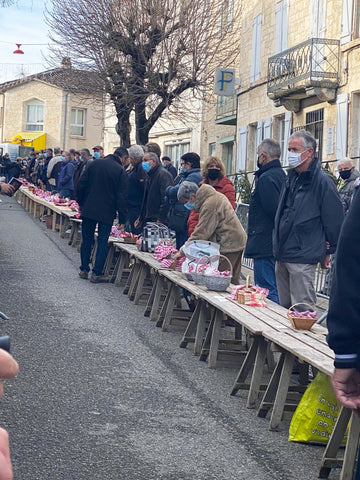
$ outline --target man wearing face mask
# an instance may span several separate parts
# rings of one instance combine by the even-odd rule
[[[338,161],[338,170],[340,178],[343,180],[339,189],[339,193],[343,206],[345,215],[348,211],[355,191],[355,180],[360,177],[360,174],[358,170],[356,170],[350,158],[346,157]]]
[[[140,216],[134,223],[134,227],[137,229],[145,226],[146,222],[156,222],[165,224],[167,223],[168,205],[165,199],[165,193],[166,189],[169,185],[173,185],[173,177],[166,169],[162,167],[159,156],[153,152],[148,152],[143,155],[142,167],[148,175],[146,180],[145,189]]]
[[[94,147],[93,146],[93,151],[94,151],[93,155],[94,159],[103,158],[104,158],[104,150],[102,146],[98,145]]]
[[[272,139],[265,139],[259,145],[257,151],[258,157],[257,164],[259,169],[255,173],[255,187],[250,200],[248,223],[248,235],[247,244],[245,249],[244,256],[249,258],[253,258],[254,270],[254,280],[255,284],[261,287],[269,289],[269,293],[268,298],[274,302],[279,303],[275,273],[275,260],[273,256],[273,247],[272,236],[275,216],[279,201],[280,192],[285,179],[285,174],[282,168],[279,160],[281,152],[279,143]]]
[[[314,308],[316,303],[316,294],[314,285],[316,267],[319,261],[323,269],[329,269],[330,255],[336,251],[338,237],[343,219],[343,208],[334,183],[330,176],[321,170],[320,161],[315,157],[316,141],[309,132],[302,130],[291,134],[288,145],[288,159],[290,167],[285,183],[280,194],[279,204],[276,214],[273,240],[274,244],[274,254],[276,261],[276,277],[280,303],[285,309],[297,303],[305,303]],[[308,306],[301,305],[295,308],[300,310],[309,310]]]

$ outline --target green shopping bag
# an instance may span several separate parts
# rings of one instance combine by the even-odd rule
[[[291,420],[289,431],[289,441],[323,444],[327,443],[333,430],[341,407],[334,394],[331,383],[330,377],[322,372],[318,372],[315,378],[307,388]],[[342,443],[345,444],[348,433],[347,429]]]

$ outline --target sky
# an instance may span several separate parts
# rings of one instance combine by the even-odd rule
[[[49,41],[48,34],[48,27],[45,23],[44,18],[44,12],[46,0],[15,0],[15,4],[10,7],[0,7],[0,83],[18,78],[24,75],[40,72],[49,68],[46,59]],[[21,43],[24,54],[13,54],[17,43]],[[25,45],[27,44],[43,44],[41,45]]]

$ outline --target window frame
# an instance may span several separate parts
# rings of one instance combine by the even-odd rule
[[[85,136],[86,120],[87,113],[86,109],[82,108],[73,107],[71,108],[70,119],[70,136],[73,137],[84,138]],[[78,112],[81,112],[79,111],[83,112],[83,119],[82,123],[78,123]],[[74,128],[81,128],[82,130],[82,134],[74,133],[72,129]],[[75,112],[75,123],[73,123],[72,118],[72,114],[74,110]]]

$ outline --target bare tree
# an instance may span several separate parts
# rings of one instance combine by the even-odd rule
[[[191,90],[194,96],[201,97],[212,82],[215,67],[220,65],[225,67],[231,65],[238,52],[240,0],[108,0],[52,0],[52,8],[47,11],[47,21],[52,30],[51,40],[57,44],[55,54],[71,56],[73,64],[80,68],[88,68],[97,71],[106,92],[115,106],[118,121],[117,129],[122,145],[128,146],[130,142],[130,113],[135,110],[136,142],[146,144],[151,129],[164,112],[178,100],[185,91]]]

